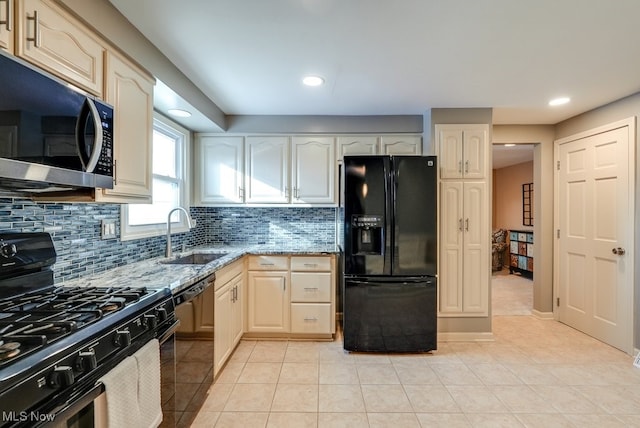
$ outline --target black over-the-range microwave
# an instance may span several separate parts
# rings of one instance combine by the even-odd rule
[[[89,188],[113,188],[113,126],[114,112],[113,107],[47,73],[33,67],[29,64],[0,50],[0,189],[33,192]]]

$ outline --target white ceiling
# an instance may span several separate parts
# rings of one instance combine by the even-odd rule
[[[502,144],[494,144],[492,147],[492,152],[493,156],[492,161],[492,165],[493,169],[498,169],[526,162],[534,161],[534,144],[519,144],[509,147]]]
[[[545,0],[525,1],[503,0],[262,0],[110,0],[113,4],[226,114],[287,115],[377,115],[422,114],[432,108],[493,107],[495,124],[553,124],[588,110],[640,91],[640,45],[638,37],[639,0]],[[315,88],[303,87],[301,79],[307,72],[324,76],[326,85]],[[550,109],[546,102],[557,96],[571,96],[571,104]]]

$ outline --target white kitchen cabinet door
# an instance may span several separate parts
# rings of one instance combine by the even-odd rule
[[[15,25],[14,4],[14,0],[2,0],[0,3],[0,47],[10,53],[14,54],[14,31]]]
[[[233,350],[231,334],[230,321],[232,318],[232,308],[233,304],[232,299],[233,295],[231,283],[215,291],[215,299],[214,322],[216,327],[214,338],[214,353],[213,357],[214,367],[214,377],[224,365]]]
[[[438,139],[440,172],[440,178],[445,179],[482,179],[486,178],[488,167],[487,147],[488,143],[488,127],[484,125],[436,125],[436,134]]]
[[[244,202],[244,137],[200,136],[197,141],[194,163],[196,167],[195,203],[199,205],[214,204],[239,204]]]
[[[231,347],[233,350],[244,334],[244,290],[244,275],[240,274],[233,280],[231,285],[232,297],[231,320],[230,326],[231,332],[230,331]]]
[[[288,203],[290,194],[289,179],[289,137],[271,136],[269,137],[246,137],[246,162],[245,170],[246,178],[245,182],[246,187],[245,202],[250,203]]]
[[[73,17],[58,6],[53,1],[41,0],[22,0],[16,2],[18,19],[16,45],[16,55],[100,97],[103,93],[104,54],[105,48],[92,33]]]
[[[438,159],[440,166],[440,176],[442,179],[455,178],[462,178],[463,166],[463,132],[459,129],[439,129],[440,125],[436,125],[436,132],[438,136],[439,157]]]
[[[413,155],[420,156],[422,153],[422,140],[420,135],[390,135],[388,136],[382,136],[380,140],[381,152],[382,154],[391,155]]]
[[[335,145],[333,137],[293,137],[292,142],[292,195],[291,202],[295,204],[304,204],[335,203]]]
[[[438,287],[439,285],[439,313],[453,313],[462,312],[463,304],[462,298],[463,272],[463,185],[460,181],[450,182],[442,181],[441,186],[440,246],[441,250]]]
[[[486,182],[464,182],[464,216],[464,247],[463,262],[464,266],[462,291],[463,295],[463,313],[468,314],[488,315],[488,298],[490,259],[491,250],[489,242],[490,232],[487,211],[487,201]]]
[[[154,80],[125,59],[112,53],[107,53],[106,101],[114,106],[114,188],[96,192],[96,200],[100,202],[129,203],[150,203],[152,199],[152,149],[153,127],[153,92]]]
[[[379,153],[378,144],[378,137],[374,136],[343,136],[337,138],[337,144],[338,148],[337,153],[337,160],[342,160],[345,155],[375,155]]]
[[[278,271],[248,271],[248,322],[247,331],[252,332],[281,333],[288,333],[290,328],[290,288],[287,283],[288,276],[288,272]]]
[[[439,300],[439,312],[444,315],[467,315],[472,316],[488,314],[489,259],[490,249],[488,240],[490,236],[486,211],[486,182],[466,182],[455,180],[455,181],[441,181],[440,251]]]

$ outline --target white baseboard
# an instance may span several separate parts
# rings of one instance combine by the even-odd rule
[[[533,309],[532,312],[532,316],[533,316],[539,319],[548,320],[553,320],[554,316],[553,312],[543,312]]]
[[[437,337],[438,341],[447,342],[479,342],[494,341],[494,336],[492,332],[438,332]]]

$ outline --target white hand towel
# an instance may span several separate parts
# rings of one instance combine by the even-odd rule
[[[133,427],[141,427],[139,422],[140,412],[138,405],[138,366],[135,358],[131,357],[127,357],[113,369],[97,381],[104,383],[106,396],[108,425],[110,428]]]
[[[140,418],[138,427],[143,427],[156,428],[162,421],[161,395],[160,354],[159,342],[156,338],[146,344],[132,356],[136,359],[138,375],[137,402],[140,414]]]

